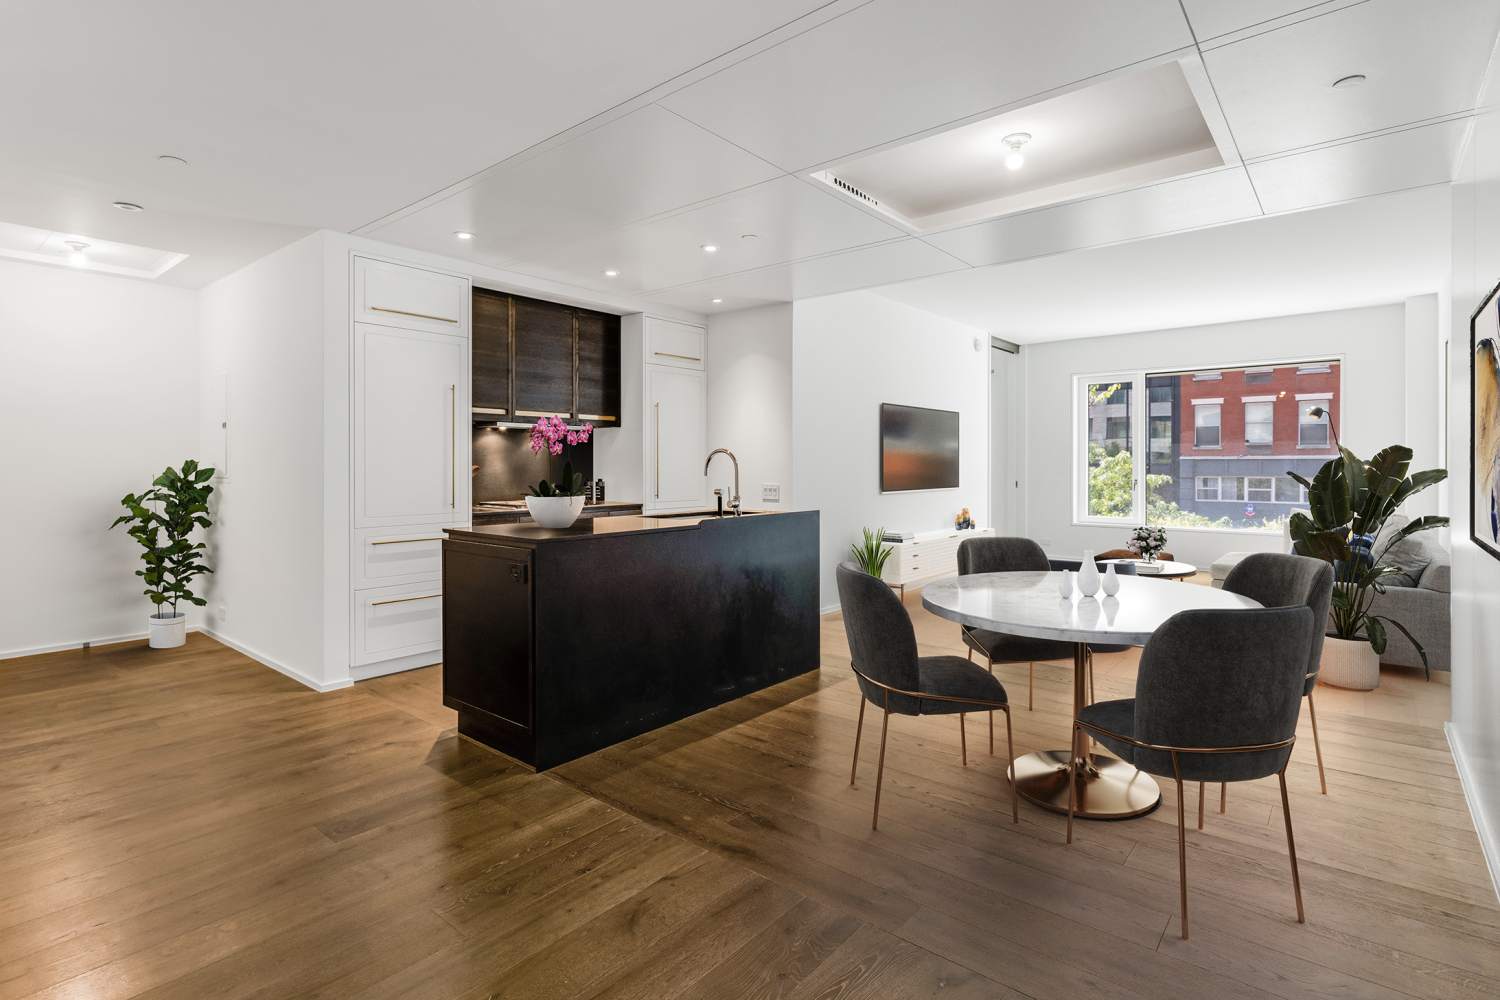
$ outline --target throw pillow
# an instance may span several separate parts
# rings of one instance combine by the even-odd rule
[[[1432,557],[1420,535],[1411,535],[1391,545],[1390,540],[1410,522],[1407,517],[1397,514],[1388,520],[1374,546],[1374,551],[1379,565],[1400,567],[1404,572],[1381,577],[1381,583],[1387,587],[1415,587]]]

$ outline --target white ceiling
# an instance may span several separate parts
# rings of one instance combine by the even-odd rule
[[[346,231],[603,292],[709,312],[977,269],[1448,182],[1500,20],[1494,0],[1344,0],[1312,5],[1296,0],[949,0],[943,4],[892,0],[635,0],[539,4],[522,0],[352,0],[315,4],[268,0],[252,5],[16,0],[0,8],[0,136],[0,221],[191,255],[157,280],[197,288],[318,227]],[[916,235],[810,177],[812,172],[1149,69],[1179,63],[1226,161],[1224,167]],[[1363,72],[1364,87],[1333,91],[1333,79]],[[116,199],[144,204],[141,214],[111,209]],[[185,157],[188,167],[162,166],[159,154]]]
[[[1450,254],[1449,187],[1440,185],[1346,204],[988,267],[970,269],[875,289],[880,294],[1023,344],[1148,330],[1167,329],[1394,302],[1440,289],[1448,272]]]

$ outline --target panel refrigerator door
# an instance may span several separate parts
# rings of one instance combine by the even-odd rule
[[[707,456],[704,404],[704,376],[699,372],[653,368],[648,371],[650,387],[648,418],[648,463],[647,503],[649,508],[664,509],[697,507],[704,503],[706,477],[702,466]]]

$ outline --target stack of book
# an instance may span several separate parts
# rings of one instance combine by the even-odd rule
[[[890,543],[900,543],[912,541],[915,533],[907,531],[886,530],[883,535],[882,541]]]

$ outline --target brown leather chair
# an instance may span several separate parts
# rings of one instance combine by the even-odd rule
[[[1138,560],[1142,558],[1140,554],[1127,549],[1112,549],[1095,555],[1096,560],[1121,559],[1133,559]],[[1174,556],[1168,552],[1162,552],[1158,554],[1158,558],[1165,561],[1175,561]]]

